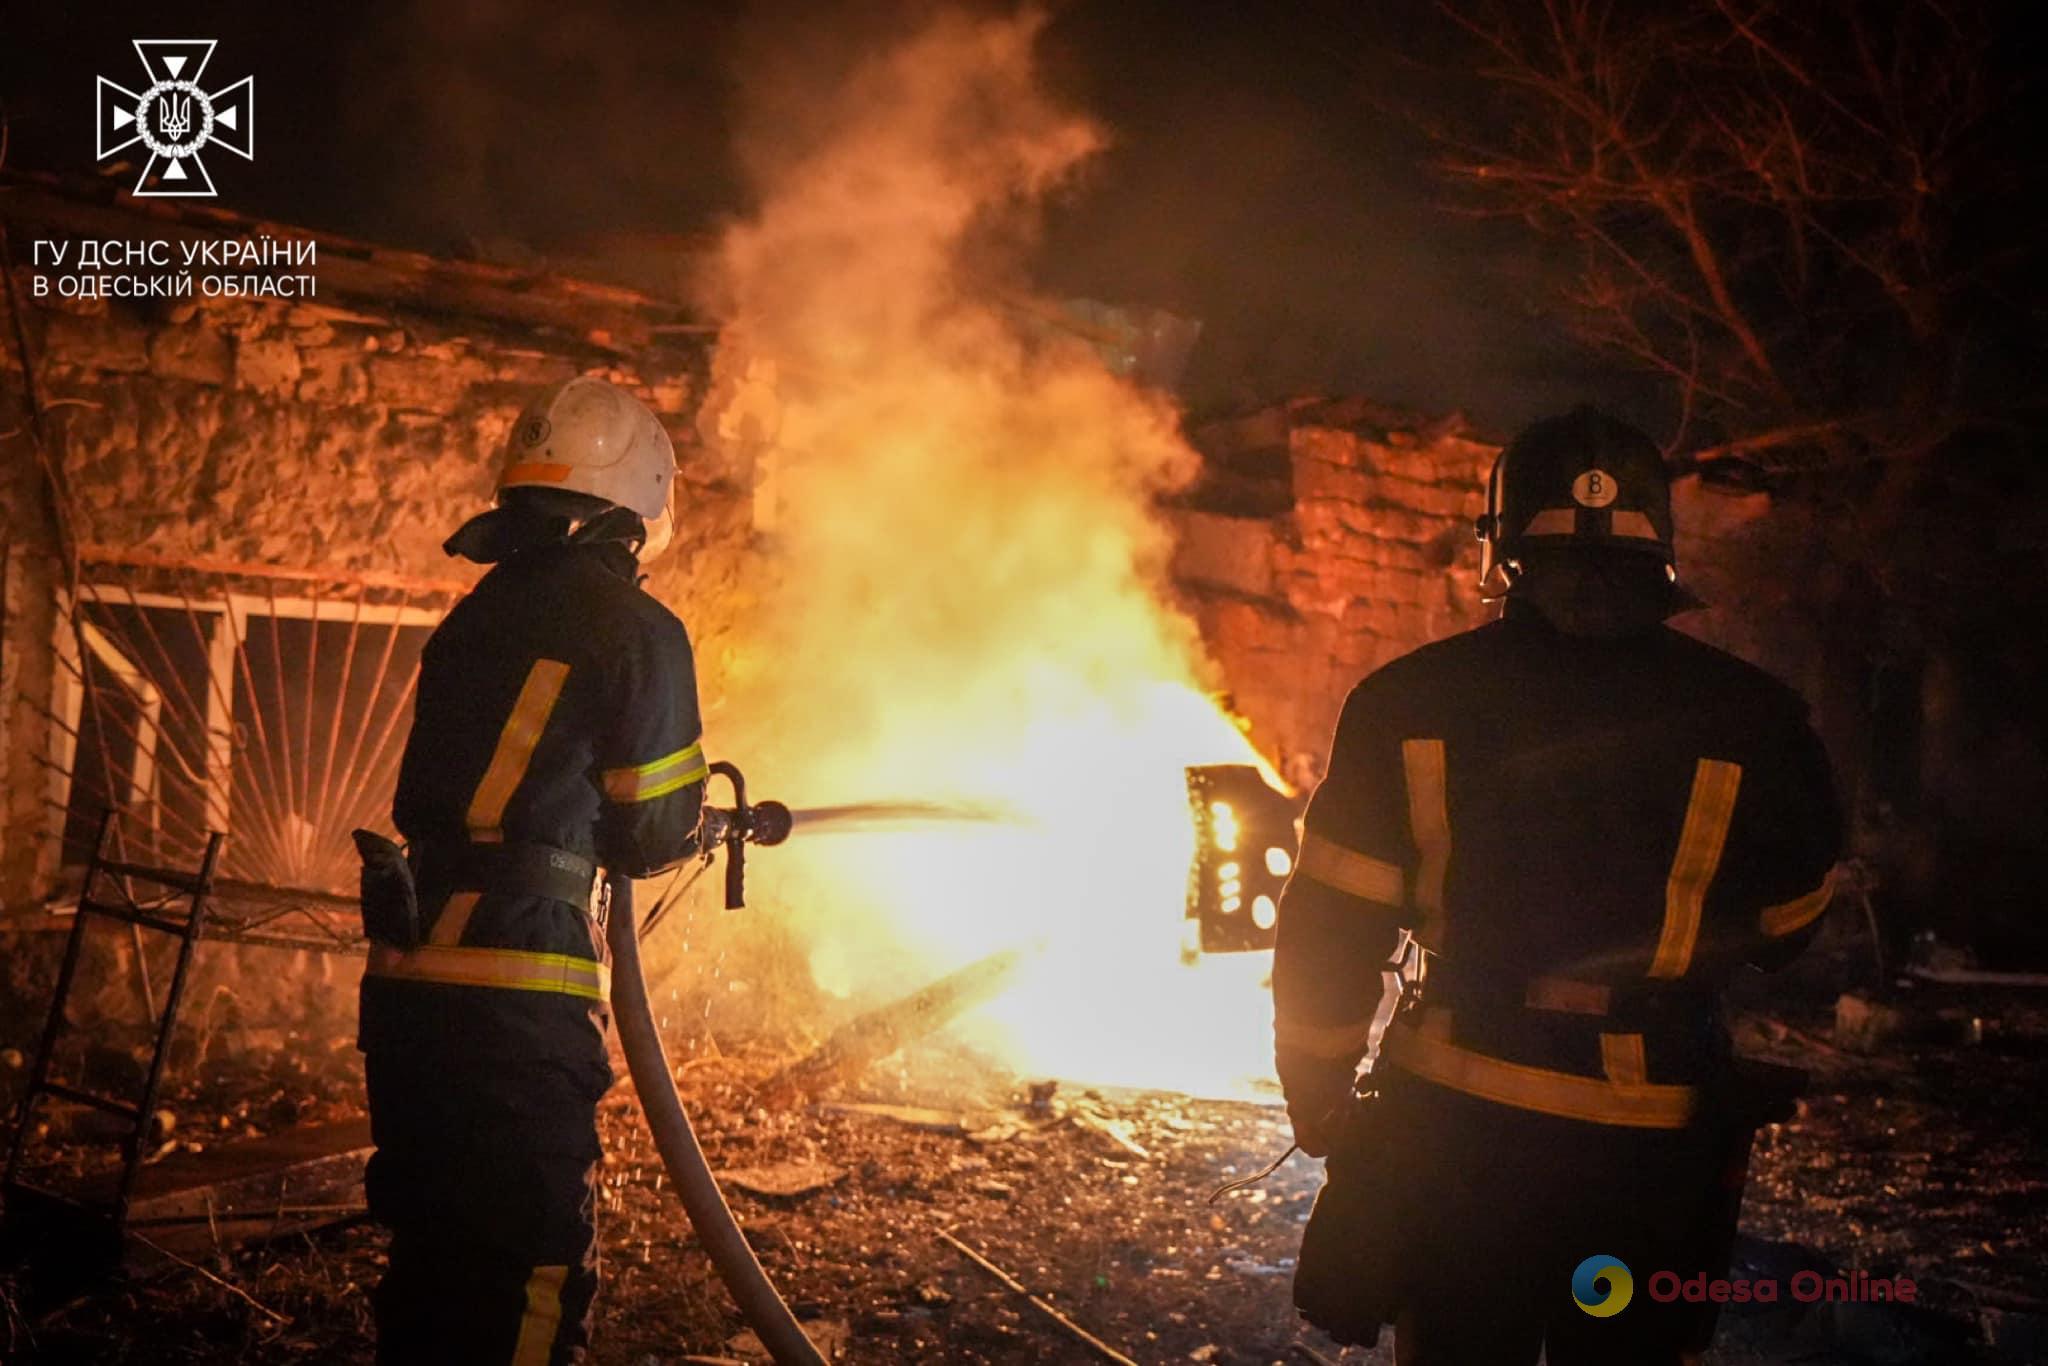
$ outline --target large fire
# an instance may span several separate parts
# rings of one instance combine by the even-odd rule
[[[803,927],[817,979],[837,991],[886,994],[1005,946],[1040,945],[1010,991],[976,1013],[972,1026],[1020,1068],[1048,1075],[1213,1093],[1238,1092],[1271,1069],[1264,956],[1182,962],[1183,900],[1193,839],[1182,773],[1186,764],[1258,761],[1241,731],[1206,692],[1199,640],[1164,588],[1169,542],[1152,502],[1196,472],[1169,405],[1112,374],[1088,347],[1032,324],[1011,266],[1038,207],[1103,141],[1096,127],[1051,102],[1032,71],[1037,21],[946,18],[854,72],[753,145],[761,208],[725,237],[714,290],[726,326],[719,366],[773,392],[773,440],[758,449],[758,522],[770,530],[775,581],[761,607],[766,634],[733,687],[748,715],[720,723],[720,747],[748,755],[757,785],[806,806],[887,798],[958,803],[1004,819],[839,838],[804,834],[758,864],[760,889]]]

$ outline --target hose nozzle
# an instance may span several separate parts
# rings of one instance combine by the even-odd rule
[[[699,845],[707,857],[714,846],[722,845],[726,852],[726,905],[729,910],[744,907],[745,847],[749,843],[772,847],[785,841],[793,830],[794,816],[784,803],[773,801],[748,803],[744,776],[734,764],[723,760],[709,764],[710,773],[726,777],[733,791],[733,805],[728,808],[705,806],[700,821]]]

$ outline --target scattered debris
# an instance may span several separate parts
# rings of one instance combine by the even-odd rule
[[[147,1248],[174,1263],[197,1274],[234,1295],[270,1320],[280,1325],[289,1326],[291,1319],[267,1306],[239,1286],[202,1266],[183,1257],[154,1242],[144,1235],[131,1232],[131,1236]]]
[[[1906,1019],[1903,1012],[1894,1007],[1874,1001],[1858,993],[1844,993],[1837,999],[1835,1012],[1834,1041],[1839,1046],[1860,1052],[1873,1052],[1905,1031]]]
[[[978,1144],[994,1144],[1007,1142],[1028,1132],[1033,1126],[1012,1118],[1004,1117],[987,1126],[965,1132],[963,1136],[971,1142]]]
[[[130,1208],[129,1227],[152,1238],[152,1246],[189,1256],[213,1255],[241,1243],[308,1229],[363,1213],[362,1177],[372,1148],[367,1118],[337,1124],[292,1128],[273,1135],[218,1144],[202,1152],[178,1153],[144,1170]]]
[[[1986,1308],[1979,1313],[1979,1331],[1989,1346],[2002,1357],[2012,1361],[2048,1361],[2048,1314],[2021,1312]]]
[[[1076,1125],[1107,1138],[1118,1147],[1138,1158],[1149,1161],[1153,1154],[1131,1136],[1131,1127],[1127,1122],[1111,1117],[1098,1102],[1085,1102],[1069,1109],[1068,1116]]]
[[[805,1332],[824,1360],[833,1361],[843,1357],[851,1335],[848,1322],[837,1319],[821,1319],[803,1322]],[[729,1338],[725,1346],[743,1361],[765,1361],[769,1355],[757,1336],[749,1329]]]
[[[797,1161],[758,1166],[725,1168],[717,1173],[721,1186],[758,1196],[779,1199],[793,1199],[832,1187],[845,1179],[848,1174],[845,1168],[814,1161]]]
[[[1136,1366],[1135,1362],[1089,1332],[1043,1299],[1029,1291],[1027,1287],[949,1232],[940,1229],[935,1236],[955,1249],[1010,1290],[1024,1297],[1031,1305],[1056,1323],[1071,1336],[1090,1348],[1105,1360],[1124,1366]]]
[[[757,1252],[816,1336],[819,1321],[846,1323],[850,1338],[832,1349],[849,1366],[916,1361],[1083,1361],[1103,1358],[1008,1284],[936,1235],[945,1229],[1067,1318],[1149,1366],[1215,1346],[1212,1362],[1335,1364],[1338,1349],[1298,1324],[1285,1275],[1320,1178],[1319,1163],[1291,1160],[1261,1186],[1203,1207],[1215,1183],[1254,1172],[1289,1141],[1278,1107],[1046,1082],[999,1072],[962,1040],[931,1034],[865,1074],[839,1105],[761,1106],[757,1084],[811,1051],[806,1036],[741,1032],[725,1020],[716,1066],[682,1067],[686,1103],[715,1165],[730,1173],[791,1171],[778,1188],[802,1188],[804,1168],[845,1168],[844,1178],[794,1196],[763,1196],[729,1185]],[[1739,1010],[1733,1023],[1744,1048],[1815,1073],[1799,1115],[1759,1133],[1744,1218],[1747,1277],[1842,1265],[1915,1278],[1930,1318],[1824,1317],[1784,1302],[1776,1315],[1728,1312],[1713,1359],[1748,1366],[1793,1359],[1846,1359],[1840,1341],[1955,1363],[2038,1359],[2048,1315],[2037,1272],[2048,1252],[2048,1187],[2032,1116],[2048,1076],[2048,1013],[2023,993],[1928,985],[1877,998],[1906,1014],[1906,1030],[1873,1056],[1826,1044],[1841,974],[1796,997],[1774,980],[1765,1014]],[[231,1358],[255,1366],[369,1362],[368,1292],[382,1272],[383,1232],[359,1220],[212,1252],[210,1241],[177,1251],[291,1320],[288,1328],[175,1262],[120,1289],[34,1289],[0,1268],[0,1315],[11,1300],[43,1360],[99,1360],[114,1341],[135,1366],[179,1366]],[[723,1293],[658,1179],[651,1143],[623,1088],[602,1104],[605,1288],[597,1334],[605,1360],[726,1366],[748,1359]],[[173,1138],[204,1137],[212,1157],[251,1126],[276,1133],[318,1117],[361,1083],[323,1078],[342,1053],[252,1069],[229,1057],[162,1101],[179,1115]],[[1920,1028],[1948,1012],[1986,1019],[1986,1045],[1969,1049]],[[1143,1160],[1089,1122],[1100,1119],[1151,1155]]]
[[[952,1134],[968,1133],[966,1117],[957,1113],[924,1107],[857,1102],[832,1102],[811,1107],[813,1113],[847,1115],[884,1119],[917,1128]]]
[[[995,996],[1006,986],[1027,955],[1024,949],[1006,949],[977,960],[902,998],[862,1014],[838,1028],[811,1055],[772,1077],[760,1088],[763,1099],[777,1102],[798,1095],[813,1095],[851,1079],[909,1043],[940,1028],[966,1010]]]
[[[1908,969],[1909,975],[1928,982],[1951,985],[1977,985],[2033,989],[2048,988],[2048,973],[2036,972],[2009,972],[1945,966],[1935,967],[1916,965]]]

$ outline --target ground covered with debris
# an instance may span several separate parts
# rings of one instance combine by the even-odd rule
[[[1293,1254],[1319,1178],[1318,1165],[1296,1156],[1266,1183],[1209,1202],[1213,1187],[1259,1168],[1289,1142],[1278,1108],[1154,1093],[1096,1091],[1013,1078],[943,1039],[927,1040],[826,1099],[769,1108],[759,1087],[795,1056],[786,1043],[733,1040],[683,1061],[678,1079],[758,1254],[823,1346],[848,1363],[1090,1361],[1093,1351],[1048,1309],[1139,1362],[1390,1361],[1389,1351],[1341,1353],[1295,1320],[1288,1303]],[[1878,1002],[1879,1018],[1820,989],[1736,1017],[1744,1048],[1813,1069],[1816,1084],[1796,1119],[1759,1137],[1737,1274],[1786,1276],[1801,1266],[1853,1268],[1918,1280],[1922,1307],[1778,1305],[1726,1319],[1715,1363],[2048,1361],[2048,1169],[2037,1119],[2048,1072],[2048,1010],[2025,993],[1928,985]],[[368,1362],[367,1290],[381,1271],[381,1234],[360,1220],[142,1272],[113,1287],[58,1287],[17,1270],[0,1281],[0,1361]],[[678,1211],[625,1085],[606,1103],[605,1284],[597,1361],[622,1365],[759,1358]],[[171,1097],[186,1142],[333,1112],[347,1091],[343,1073],[291,1063],[291,1074],[216,1077]]]

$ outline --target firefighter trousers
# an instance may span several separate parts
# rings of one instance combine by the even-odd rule
[[[371,1049],[365,1056],[375,1152],[365,1178],[371,1213],[392,1230],[388,1269],[374,1296],[379,1366],[469,1363],[493,1366],[558,1366],[585,1361],[598,1282],[596,1188],[599,1155],[594,1108],[603,1088],[579,1070],[551,1060],[440,1062]]]
[[[1343,1341],[1372,1343],[1379,1321],[1393,1321],[1398,1366],[1535,1366],[1540,1357],[1556,1366],[1674,1366],[1695,1360],[1712,1336],[1716,1306],[1657,1302],[1648,1291],[1655,1272],[1724,1275],[1748,1153],[1748,1136],[1710,1127],[1673,1132],[1603,1126],[1519,1110],[1416,1081],[1392,1083],[1356,1148],[1331,1155],[1328,1182],[1312,1217],[1297,1274],[1296,1299],[1308,1317]],[[1593,1257],[1619,1260],[1632,1280],[1624,1309],[1606,1316],[1588,1313],[1574,1300],[1573,1273]]]

